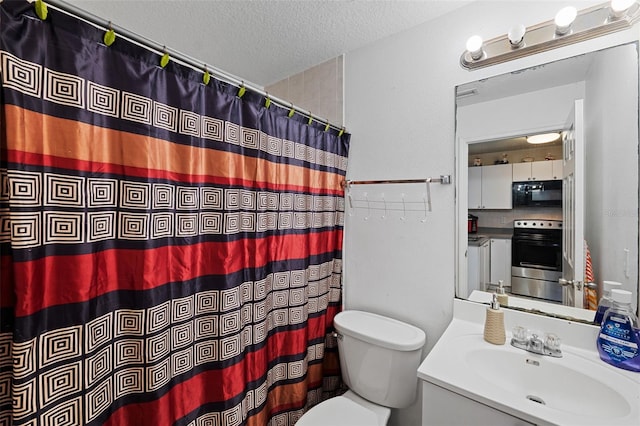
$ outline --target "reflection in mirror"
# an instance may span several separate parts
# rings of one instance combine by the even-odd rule
[[[634,310],[638,310],[638,268],[639,260],[638,199],[638,43],[631,43],[466,84],[456,88],[456,115],[458,220],[457,297],[484,302],[501,286],[508,295],[508,306],[589,321],[593,318],[604,280],[621,282],[623,288],[633,292]],[[530,136],[556,132],[546,143],[533,144]]]

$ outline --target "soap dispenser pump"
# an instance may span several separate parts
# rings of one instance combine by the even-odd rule
[[[498,301],[498,296],[494,292],[492,299],[491,306],[487,308],[484,329],[484,340],[492,344],[501,345],[505,344],[506,336],[504,322],[504,312],[500,309],[500,305]]]
[[[508,306],[508,296],[505,291],[503,284],[503,280],[499,280],[498,283],[497,298],[500,305],[504,307]]]

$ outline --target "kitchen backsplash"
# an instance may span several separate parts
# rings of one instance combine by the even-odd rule
[[[512,228],[514,220],[523,219],[535,219],[558,220],[562,220],[562,208],[533,208],[502,210],[469,210],[469,213],[478,217],[478,228]]]

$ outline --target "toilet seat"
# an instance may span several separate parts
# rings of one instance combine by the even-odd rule
[[[296,426],[376,426],[382,426],[386,425],[390,412],[389,408],[378,406],[370,402],[365,400],[349,391],[345,395],[331,398],[315,406],[308,411],[297,421]]]

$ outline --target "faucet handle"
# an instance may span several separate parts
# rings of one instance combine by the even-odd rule
[[[522,344],[526,344],[527,340],[527,330],[525,327],[519,326],[515,326],[512,330],[512,337],[515,342]]]
[[[560,350],[560,346],[561,340],[556,334],[552,333],[547,333],[545,337],[545,347],[550,350],[553,351],[558,351]]]

